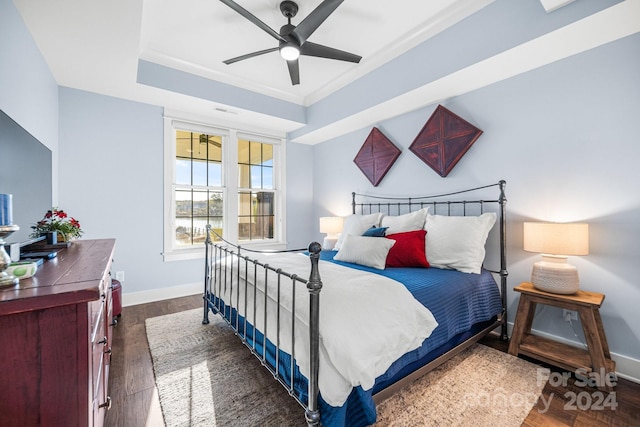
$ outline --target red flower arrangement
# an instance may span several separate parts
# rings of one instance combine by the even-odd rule
[[[31,237],[36,237],[54,231],[63,236],[64,240],[81,237],[83,232],[80,225],[79,221],[72,217],[69,217],[67,213],[55,207],[45,213],[43,220],[37,221],[36,225],[31,227],[34,231],[31,233]]]

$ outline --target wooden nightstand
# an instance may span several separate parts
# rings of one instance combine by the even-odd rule
[[[582,291],[569,295],[554,294],[538,290],[530,283],[524,282],[513,289],[521,293],[508,352],[516,357],[519,353],[572,372],[581,369],[583,374],[593,374],[598,381],[598,388],[611,391],[609,384],[604,377],[615,373],[615,363],[611,357],[599,311],[605,296],[599,293]],[[588,351],[535,335],[531,335],[531,329],[537,303],[578,311],[587,343]]]

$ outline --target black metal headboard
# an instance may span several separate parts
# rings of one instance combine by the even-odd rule
[[[503,310],[503,319],[501,335],[502,339],[507,339],[506,306],[507,282],[506,235],[506,181],[502,180],[497,183],[454,192],[426,196],[410,197],[381,196],[352,193],[352,214],[366,214],[378,212],[382,212],[388,215],[399,215],[429,207],[431,214],[446,215],[450,216],[457,215],[464,216],[479,215],[487,211],[496,212],[498,217],[499,267],[494,269],[486,268],[487,270],[499,275],[501,299]],[[498,187],[498,197],[486,199],[476,198],[466,199],[475,195],[488,193],[482,191],[494,187]]]

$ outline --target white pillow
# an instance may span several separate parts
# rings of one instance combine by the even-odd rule
[[[432,267],[454,269],[462,272],[479,274],[485,257],[485,243],[489,232],[495,223],[497,217],[495,213],[485,213],[479,216],[453,216],[427,215],[425,228],[427,232],[426,241],[426,251],[427,259]]]
[[[389,239],[382,237],[371,237],[352,235],[346,235],[343,244],[338,252],[334,257],[335,260],[354,263],[382,270],[384,270],[387,256],[391,247],[395,244],[394,240]]]
[[[342,232],[338,239],[333,249],[334,250],[339,250],[345,237],[350,234],[360,236],[368,229],[372,227],[379,227],[381,219],[383,215],[382,213],[372,213],[374,214],[362,215],[353,215],[349,216],[344,219],[343,228]]]
[[[383,216],[381,223],[381,227],[389,227],[386,231],[386,235],[410,231],[420,230],[424,228],[426,218],[428,211],[428,207],[409,213],[397,216]]]

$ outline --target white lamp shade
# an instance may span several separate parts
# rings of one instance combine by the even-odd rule
[[[543,254],[543,260],[535,263],[532,270],[531,281],[536,288],[548,292],[562,294],[572,294],[579,290],[579,275],[576,267],[566,262],[568,255],[588,255],[589,251],[588,238],[588,224],[570,223],[560,223],[524,222],[524,250]]]
[[[343,217],[320,217],[319,224],[320,232],[332,236],[336,235],[342,231],[343,225]]]
[[[588,224],[582,223],[554,223],[532,222],[524,222],[524,251],[535,252],[545,254],[565,256],[574,255],[589,255],[589,239]]]

